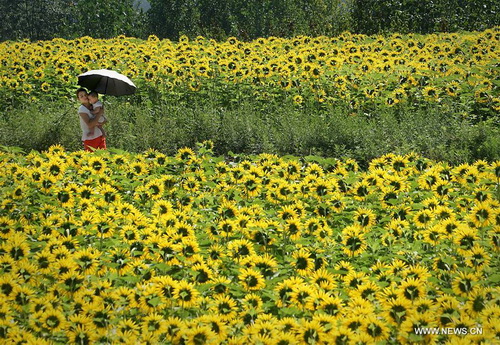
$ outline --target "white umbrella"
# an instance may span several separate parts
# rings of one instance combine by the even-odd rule
[[[91,90],[93,90],[101,94],[113,95],[116,96],[132,94],[136,91],[136,87],[132,81],[126,76],[115,71],[104,69],[100,69],[98,70],[94,70],[88,71],[78,76],[78,84]]]

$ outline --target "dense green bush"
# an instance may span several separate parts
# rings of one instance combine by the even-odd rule
[[[353,30],[358,33],[373,34],[387,32],[394,32],[407,33],[411,32],[425,34],[435,32],[453,32],[463,30],[471,31],[475,30],[479,31],[500,24],[500,2],[492,0],[470,1],[464,0],[354,0],[352,16]]]
[[[0,41],[25,39],[34,40],[49,40],[53,38],[75,38],[85,36],[89,36],[97,38],[109,38],[123,35],[140,37],[148,34],[146,15],[136,7],[134,0],[97,0],[93,1],[71,0],[40,0],[20,1],[0,0]]]
[[[408,32],[421,33],[483,30],[500,24],[500,2],[492,0],[469,1],[464,0],[310,0],[149,0],[151,8],[146,12],[139,8],[135,0],[100,0],[91,2],[79,0],[36,0],[15,2],[0,0],[0,40],[14,40],[18,39],[45,40],[57,37],[70,38],[89,36],[96,38],[108,38],[123,35],[145,38],[150,35],[177,40],[182,34],[193,38],[199,35],[210,38],[224,39],[232,35],[243,41],[268,36],[289,37],[300,35],[316,36],[321,35],[333,36],[345,31],[369,34],[391,32]]]
[[[184,34],[193,37],[200,35],[213,38],[224,39],[229,36],[235,36],[242,40],[246,40],[269,36],[290,37],[298,35],[336,35],[343,31],[350,30],[350,5],[352,1],[335,0],[331,1],[321,0],[310,1],[294,0],[252,0],[248,1],[236,0],[203,0],[195,1],[177,0],[172,1],[156,0],[151,0],[151,9],[148,13],[150,18],[151,32],[162,38],[175,39]]]
[[[164,103],[148,106],[141,104],[127,103],[118,98],[107,101],[108,133],[108,146],[135,152],[153,148],[169,154],[184,146],[194,147],[197,141],[213,140],[217,154],[266,152],[281,154],[308,155],[312,154],[334,157],[352,157],[363,163],[389,152],[400,154],[416,152],[432,159],[457,163],[482,159],[495,160],[500,159],[500,129],[491,122],[481,122],[475,125],[455,115],[453,110],[447,113],[431,108],[412,108],[408,106],[388,108],[371,113],[354,113],[347,106],[318,109],[312,106],[298,107],[291,104],[270,103],[267,107],[248,101],[237,107],[221,107],[209,102],[187,103]],[[40,104],[27,106],[4,114],[0,119],[0,145],[20,147],[27,151],[32,149],[43,150],[54,144],[61,144],[71,150],[81,149],[77,104]]]

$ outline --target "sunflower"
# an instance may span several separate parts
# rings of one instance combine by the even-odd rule
[[[335,328],[328,334],[328,338],[331,343],[334,344],[353,344],[357,337],[355,332],[351,329],[348,327],[344,325],[341,326],[336,328]]]
[[[89,326],[77,325],[76,327],[72,327],[72,329],[66,332],[66,336],[67,335],[70,342],[74,344],[91,344],[98,340],[100,335],[96,332],[95,327]]]
[[[81,199],[88,200],[89,200],[94,193],[94,191],[92,187],[85,185],[81,185],[76,191],[75,196]]]
[[[490,193],[490,189],[486,186],[481,186],[474,191],[474,198],[475,202],[480,202],[478,203],[485,202],[493,202],[493,199],[491,194]]]
[[[384,262],[378,261],[378,262],[370,267],[372,274],[374,274],[379,282],[385,282],[389,283],[390,282],[389,273],[390,266],[388,264]]]
[[[293,102],[294,104],[299,106],[303,104],[304,102],[304,98],[300,95],[295,95],[293,98]]]
[[[271,227],[267,222],[263,221],[259,221],[259,222],[251,224],[248,234],[248,238],[252,241],[261,246],[267,246],[272,245],[275,241],[275,237],[271,235],[276,232],[279,227],[279,223],[275,223]]]
[[[304,283],[304,280],[301,278],[296,277],[292,278],[286,279],[275,286],[274,291],[277,293],[278,297],[275,301],[277,307],[279,308],[288,307],[291,303],[291,295],[294,286],[299,285]]]
[[[194,279],[197,283],[201,283],[201,284],[205,283],[211,279],[214,273],[213,273],[212,269],[207,266],[207,265],[203,263],[204,264],[196,264],[191,267],[192,272],[193,270]]]
[[[488,232],[488,236],[489,240],[488,242],[493,250],[498,253],[499,251],[500,253],[500,226],[498,225]]]
[[[335,192],[328,196],[326,203],[329,209],[338,213],[342,212],[346,207],[347,200],[348,200],[344,195],[344,194],[339,192]],[[319,208],[316,212],[321,216],[323,216],[324,211],[323,213]]]
[[[14,285],[10,292],[6,289],[9,293],[9,299],[14,303],[13,308],[19,312],[20,312],[27,306],[31,304],[34,296],[34,291],[31,287],[24,285]],[[8,287],[4,283],[3,288]]]
[[[212,226],[207,229],[208,234],[209,238],[214,239],[216,239],[221,236],[228,238],[233,235],[237,231],[238,227],[237,221],[228,219],[224,219],[218,222],[217,226]]]
[[[127,168],[127,175],[130,177],[138,177],[145,176],[149,171],[148,165],[144,162],[139,160],[140,161],[130,162],[130,163]]]
[[[2,296],[3,300],[8,301],[8,300],[12,300],[14,296],[13,292],[20,286],[17,277],[13,274],[4,274],[4,275],[0,277],[0,292]]]
[[[447,95],[453,97],[457,97],[459,92],[461,88],[460,83],[456,81],[452,81],[452,82],[446,84],[448,85],[444,86],[444,89]]]
[[[16,232],[3,244],[2,249],[4,255],[9,256],[14,260],[19,261],[23,258],[27,256],[30,250],[29,245],[26,240],[25,236],[21,233]]]
[[[121,306],[136,307],[138,306],[137,303],[135,291],[133,289],[123,286],[115,289],[113,289],[112,294],[113,294],[113,298],[117,306]]]
[[[324,268],[321,268],[311,273],[313,274],[310,275],[310,280],[319,287],[326,291],[333,291],[336,287],[336,283],[334,275]]]
[[[180,251],[186,259],[190,259],[192,257],[196,254],[200,252],[199,244],[196,238],[188,237],[183,237],[181,241],[180,246],[181,247]]]
[[[187,176],[182,182],[181,184],[185,191],[192,193],[197,193],[199,190],[201,186],[200,180],[197,177],[193,176]]]
[[[478,284],[479,278],[478,274],[472,273],[459,272],[453,279],[452,284],[452,288],[455,293],[460,296],[466,297],[470,295],[476,289]]]
[[[295,192],[295,185],[291,184],[283,179],[279,179],[272,184],[268,190],[267,195],[268,200],[274,203],[280,203],[285,200],[288,200],[292,198]]]
[[[453,209],[449,207],[441,205],[439,205],[433,210],[434,212],[435,218],[440,221],[441,224],[442,222],[443,221],[449,220],[453,220],[457,217]]]
[[[409,277],[404,279],[401,283],[399,287],[399,296],[402,298],[413,301],[417,299],[422,298],[425,294],[425,285],[423,284],[423,280],[413,278]]]
[[[364,283],[368,282],[368,278],[364,272],[359,272],[352,270],[345,275],[342,279],[345,285],[350,289],[355,289],[360,285]]]
[[[356,289],[354,289],[350,290],[349,294],[354,298],[361,298],[370,301],[378,300],[378,298],[380,287],[374,282],[370,281],[366,281],[356,286]]]
[[[434,246],[440,244],[443,239],[446,238],[446,233],[444,229],[440,225],[436,225],[425,229],[422,233],[424,243],[428,243]]]
[[[452,323],[454,319],[460,315],[460,311],[462,308],[459,301],[453,296],[449,295],[443,295],[437,299],[438,305],[436,312],[439,317],[438,319],[440,326],[448,326]]]
[[[14,226],[16,222],[10,218],[5,216],[1,216],[0,219],[0,237],[4,239],[8,239],[14,231]]]
[[[91,275],[96,273],[99,264],[99,260],[98,260],[101,255],[100,251],[90,248],[86,248],[75,252],[76,253],[72,253],[73,260],[77,263],[77,272],[87,275]]]
[[[260,194],[261,190],[261,185],[259,180],[257,177],[250,175],[246,175],[241,182],[244,188],[246,196],[252,198],[256,197]]]
[[[154,200],[159,200],[163,196],[165,189],[165,187],[163,181],[159,179],[155,179],[150,181],[145,185],[146,196],[147,195],[149,199]]]
[[[45,93],[48,93],[51,89],[51,85],[47,82],[43,82],[40,86],[40,90]]]
[[[365,239],[364,231],[358,226],[348,226],[342,230],[342,236],[343,252],[347,255],[351,257],[357,256],[367,249],[367,245]]]
[[[470,211],[469,220],[478,228],[482,227],[487,226],[493,223],[495,219],[495,212],[491,207],[489,202],[478,202]]]
[[[101,184],[96,192],[96,194],[102,196],[102,200],[106,203],[112,203],[119,202],[121,199],[121,195],[117,189],[111,185],[106,183],[102,183],[104,184]]]
[[[303,284],[294,285],[290,294],[290,300],[292,304],[302,310],[307,310],[307,308],[311,308],[311,304],[310,302],[311,298],[313,298],[315,291],[314,287],[306,283],[301,283]]]
[[[413,218],[414,223],[417,227],[421,229],[426,228],[430,224],[433,219],[433,213],[431,210],[427,209],[423,209],[417,212],[416,212]]]
[[[300,323],[297,329],[296,328],[297,334],[297,338],[300,343],[307,344],[313,344],[325,342],[328,337],[319,321],[315,320],[304,320],[300,322]]]
[[[198,344],[215,344],[217,341],[217,334],[207,325],[197,325],[194,327],[190,327],[186,332],[186,337],[187,339],[186,344],[191,344],[195,345]]]
[[[167,233],[170,237],[178,239],[181,238],[194,238],[195,234],[193,226],[187,222],[183,220],[177,220],[172,226],[168,228]]]
[[[376,215],[374,211],[370,209],[361,207],[357,209],[354,213],[354,218],[355,222],[365,229],[368,229],[375,225],[376,221]]]
[[[352,189],[352,193],[354,193],[354,199],[358,201],[361,201],[366,200],[371,191],[371,185],[368,181],[364,180],[362,180],[355,183]]]
[[[453,241],[457,246],[457,252],[462,255],[467,255],[469,252],[476,244],[479,239],[476,229],[468,227],[464,225],[460,225],[453,234]]]
[[[62,310],[54,309],[49,309],[42,312],[36,313],[33,317],[39,322],[39,326],[41,330],[46,332],[55,333],[60,331],[66,328],[67,323],[66,319]]]
[[[296,345],[300,344],[299,340],[298,340],[296,335],[294,333],[290,333],[285,331],[277,331],[273,333],[272,339],[273,343],[281,345]]]
[[[476,244],[473,248],[469,250],[467,255],[465,255],[465,262],[467,266],[472,268],[476,271],[479,272],[490,266],[489,265],[491,260],[490,256],[484,248]]]
[[[155,312],[153,312],[145,315],[142,319],[141,326],[140,324],[141,330],[141,335],[159,335],[165,333],[167,330],[167,320],[161,315]]]
[[[303,225],[299,219],[297,218],[293,218],[291,219],[287,219],[283,227],[283,231],[286,237],[292,239],[290,240],[295,241],[301,238],[303,231]]]
[[[384,310],[382,314],[387,321],[391,324],[395,326],[399,325],[413,315],[412,302],[405,298],[399,297],[393,299],[385,300],[383,303],[383,310]]]
[[[180,339],[182,335],[180,331],[185,327],[183,322],[180,318],[171,316],[163,320],[164,322],[160,323],[159,328],[163,331],[162,334],[164,334],[166,338],[175,343]],[[147,326],[143,322],[142,328],[143,332]],[[153,330],[156,328],[153,323],[153,327],[150,329]]]
[[[272,277],[275,273],[278,266],[278,261],[271,255],[267,253],[263,255],[254,255],[249,258],[249,264],[259,270],[264,277],[268,278]]]
[[[489,288],[478,287],[469,294],[465,309],[465,313],[473,317],[478,317],[482,316],[484,312],[488,310],[488,307],[492,305],[492,290],[493,289]]]
[[[296,209],[291,205],[285,205],[278,211],[277,216],[282,219],[286,221],[292,219],[297,219],[300,217],[299,216]]]
[[[175,154],[175,158],[185,162],[188,162],[196,158],[196,154],[192,149],[188,147],[185,147],[178,150],[176,156]]]
[[[349,262],[344,260],[343,260],[339,262],[334,266],[334,270],[336,271],[336,276],[346,277],[349,273],[351,273],[355,272],[354,266]]]
[[[411,265],[404,268],[401,273],[404,278],[412,278],[423,281],[427,281],[427,279],[431,277],[431,274],[427,268],[417,263],[418,264]]]
[[[218,316],[220,320],[225,321],[232,321],[237,315],[237,303],[234,299],[229,296],[225,295],[217,295],[212,298],[210,310]]]
[[[94,174],[105,174],[107,170],[107,164],[105,158],[101,156],[94,155],[89,157],[87,161],[87,165],[90,169],[90,171]]]
[[[69,166],[68,165],[62,158],[54,157],[49,160],[50,161],[43,163],[42,167],[40,168],[47,172],[50,176],[56,178],[54,179],[59,179],[63,177],[65,173]]]
[[[258,295],[254,293],[250,293],[250,294],[245,295],[242,302],[244,309],[248,310],[263,311],[263,302],[262,298]]]
[[[201,316],[197,319],[197,323],[201,325],[205,325],[209,327],[211,331],[215,333],[216,337],[214,338],[218,341],[223,341],[227,336],[228,328],[224,321],[220,320],[217,316],[217,315],[210,314],[206,314]]]
[[[324,176],[324,170],[322,166],[316,163],[311,163],[306,166],[304,173],[305,176],[315,176],[319,178]]]
[[[173,290],[173,298],[180,306],[184,308],[188,308],[196,306],[200,301],[200,294],[193,284],[184,280],[180,280],[176,285]]]
[[[386,187],[382,192],[379,197],[380,202],[382,206],[383,207],[389,209],[393,209],[404,203],[406,201],[402,198],[401,198],[397,191],[392,187]]]
[[[255,250],[253,246],[253,243],[245,239],[240,239],[242,240],[236,240],[229,242],[228,246],[227,247],[230,253],[232,254],[229,255],[237,261],[240,261],[248,257],[255,255]]]
[[[365,333],[370,337],[372,342],[385,341],[389,336],[390,330],[387,324],[382,320],[378,318],[373,315],[369,315],[363,323],[361,329],[361,333]]]
[[[293,260],[292,264],[299,274],[305,275],[309,274],[313,271],[314,267],[314,261],[311,255],[310,251],[305,248],[301,248],[300,250],[296,251],[292,254]]]
[[[83,284],[85,280],[84,276],[74,270],[70,269],[64,273],[59,277],[59,280],[63,289],[69,293],[74,293],[83,288]],[[65,263],[60,261],[59,266],[59,271],[61,271],[61,266]]]
[[[235,218],[239,215],[239,211],[237,206],[235,202],[224,198],[218,208],[218,213],[222,219],[231,219]]]
[[[469,184],[470,185],[476,185],[481,177],[481,174],[476,167],[471,167],[464,176],[465,183]]]
[[[333,230],[327,224],[320,221],[319,225],[314,218],[311,219],[309,219],[309,223],[305,225],[307,226],[306,227],[310,232],[312,229],[313,233],[309,235],[311,235],[317,239],[322,242],[327,242],[331,239],[333,234]],[[315,224],[317,225],[312,225]]]

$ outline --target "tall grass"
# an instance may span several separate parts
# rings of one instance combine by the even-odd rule
[[[500,128],[491,122],[471,123],[455,114],[451,109],[448,113],[432,108],[412,108],[405,106],[376,110],[369,114],[352,112],[348,107],[320,108],[310,106],[298,107],[292,104],[262,104],[249,101],[236,105],[224,107],[212,103],[164,102],[156,105],[134,104],[115,99],[107,104],[106,112],[109,122],[107,126],[108,146],[133,152],[140,152],[152,147],[166,153],[172,153],[182,146],[192,147],[203,140],[213,140],[217,154],[263,152],[299,155],[319,155],[335,157],[352,157],[363,163],[389,152],[401,154],[415,152],[432,159],[458,163],[480,159],[500,160]],[[43,150],[54,144],[60,144],[71,150],[81,149],[79,122],[76,103],[37,103],[24,106],[4,113],[0,118],[0,145],[20,147],[27,151],[32,149]]]

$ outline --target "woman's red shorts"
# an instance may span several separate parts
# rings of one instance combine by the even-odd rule
[[[94,139],[88,140],[83,141],[84,149],[85,151],[89,151],[93,152],[97,149],[106,149],[106,139],[103,135],[98,137]]]

